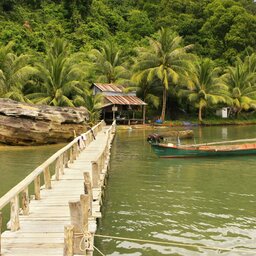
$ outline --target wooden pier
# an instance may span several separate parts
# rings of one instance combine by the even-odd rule
[[[0,213],[0,256],[43,256],[52,255],[56,256],[89,255],[93,255],[94,247],[94,236],[97,226],[96,219],[101,217],[100,206],[108,168],[109,164],[111,143],[115,132],[115,122],[110,126],[106,126],[103,120],[91,130],[77,137],[70,143],[52,156],[0,199],[0,211],[5,207],[10,205],[10,220],[8,223],[8,230],[1,234],[3,216],[1,212]]]

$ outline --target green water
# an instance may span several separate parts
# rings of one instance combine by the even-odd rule
[[[54,153],[58,150],[64,145],[57,145],[46,146],[28,147],[22,147],[8,146],[0,145],[0,197],[6,193],[11,188],[17,184],[23,179],[37,167],[41,164]]]
[[[41,164],[47,159],[54,153],[60,149],[64,145],[59,144],[57,145],[46,146],[28,147],[24,147],[8,146],[0,145],[0,197],[2,196],[21,181],[37,167]],[[3,214],[3,225],[2,230],[6,230],[6,224],[9,220],[9,216],[10,212],[9,205],[8,205],[1,210]],[[30,188],[30,192],[33,193],[33,183]]]
[[[186,245],[174,246],[161,245],[150,242],[119,241],[109,238],[96,238],[96,245],[104,254],[113,256],[124,255],[138,256],[145,255],[256,255],[256,249],[256,156],[231,157],[190,159],[160,159],[155,156],[150,147],[146,142],[147,135],[150,131],[129,130],[131,131],[120,131],[116,136],[112,150],[111,167],[103,210],[103,217],[99,223],[98,234],[126,237],[131,238],[171,242]],[[256,126],[231,127],[206,127],[201,129],[195,128],[196,142],[204,142],[248,138],[256,138]],[[190,245],[201,245],[210,247],[231,248],[237,249],[232,251],[225,251],[195,247],[186,247]],[[181,141],[185,143],[190,141]]]

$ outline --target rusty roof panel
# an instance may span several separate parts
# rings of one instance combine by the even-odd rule
[[[105,84],[101,83],[95,83],[93,84],[101,90],[101,91],[106,92],[122,92],[124,89],[125,88],[121,85],[107,84],[103,83]]]
[[[118,105],[147,105],[147,104],[137,97],[135,96],[105,96],[105,98],[113,104]]]

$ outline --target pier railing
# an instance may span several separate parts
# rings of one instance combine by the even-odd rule
[[[66,167],[75,160],[81,151],[92,141],[93,141],[98,132],[102,130],[103,126],[105,126],[105,122],[101,120],[101,122],[83,134],[77,137],[71,142],[67,145],[58,151],[33,171],[24,179],[0,198],[0,256],[1,254],[1,237],[2,219],[2,215],[1,211],[6,205],[10,204],[10,219],[8,227],[11,231],[16,231],[20,229],[19,218],[20,215],[29,215],[29,202],[31,197],[29,194],[29,186],[32,185],[34,186],[34,192],[33,199],[38,200],[41,198],[40,191],[41,186],[40,182],[43,180],[45,189],[52,189],[51,179],[59,180],[61,175],[64,174],[64,168]],[[107,132],[110,139],[110,134],[116,125],[112,125]],[[55,172],[53,176],[51,176],[50,168]],[[96,163],[97,165],[101,164],[99,158]],[[92,184],[96,184],[95,182]]]

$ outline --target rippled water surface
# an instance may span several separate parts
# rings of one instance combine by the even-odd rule
[[[119,131],[113,144],[112,151],[111,169],[104,204],[103,217],[100,222],[98,234],[108,235],[147,240],[175,243],[175,245],[165,245],[144,241],[140,242],[107,238],[96,238],[96,245],[104,254],[113,256],[122,255],[138,256],[143,255],[256,255],[256,249],[256,156],[185,159],[160,159],[155,156],[150,147],[146,142],[147,135],[151,131],[128,130],[130,131]],[[204,142],[246,138],[256,138],[256,126],[234,127],[206,127],[201,129],[195,128],[195,142]]]
[[[59,145],[54,145],[31,147],[21,147],[0,145],[0,197],[6,193],[11,188],[17,184],[23,179],[37,167],[41,164],[54,153],[64,145],[57,144]]]

